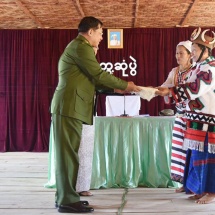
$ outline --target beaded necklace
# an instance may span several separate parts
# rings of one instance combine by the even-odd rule
[[[174,77],[174,82],[175,86],[178,86],[179,84],[183,84],[186,79],[188,78],[187,75],[189,72],[192,66],[191,64],[189,67],[182,71],[179,70],[179,66],[178,65],[177,70]]]

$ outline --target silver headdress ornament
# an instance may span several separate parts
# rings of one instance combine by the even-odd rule
[[[215,34],[213,30],[212,32],[214,37],[212,41],[207,41],[205,38],[205,34],[208,30],[209,32],[209,29],[205,30],[204,30],[201,35],[201,39],[204,40],[202,41],[208,44],[211,44],[215,43]]]
[[[196,28],[191,35],[190,40],[194,43],[200,44],[211,49],[213,49],[215,45],[215,34],[212,30],[213,36],[213,38],[207,35],[204,34],[208,31],[210,30],[208,29],[204,30],[201,34],[201,30],[200,26],[197,30]]]
[[[199,34],[200,35],[201,30],[200,26],[197,30],[196,28],[191,35],[191,36],[190,40],[193,41],[198,38]]]

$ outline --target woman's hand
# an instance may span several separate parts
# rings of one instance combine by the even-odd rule
[[[167,96],[171,93],[170,92],[169,88],[163,87],[156,87],[157,91],[155,93],[156,95],[163,96]]]

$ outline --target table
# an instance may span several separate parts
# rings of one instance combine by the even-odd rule
[[[96,117],[95,130],[94,150],[93,167],[91,183],[91,188],[93,189],[117,187],[121,187],[134,188],[139,186],[154,187],[164,187],[175,186],[170,177],[171,149],[172,128],[174,123],[175,117],[139,117],[135,118],[111,117]]]
[[[162,116],[159,117],[96,117],[95,122],[95,133],[93,161],[91,185],[91,189],[122,187],[133,188],[140,186],[149,187],[168,187],[179,186],[173,182],[170,177],[171,151],[172,130],[175,118],[176,117]],[[48,183],[44,186],[51,188],[55,188],[55,178],[54,174],[55,166],[55,162],[54,149],[52,145],[52,141],[50,141],[49,152],[49,162]],[[50,132],[50,139],[52,136]]]

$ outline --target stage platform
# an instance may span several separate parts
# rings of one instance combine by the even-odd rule
[[[38,215],[42,214],[49,215],[60,214],[54,206],[54,201],[55,189],[45,188],[43,185],[48,181],[48,153],[9,152],[0,154],[0,215]],[[174,188],[149,188],[140,187],[136,188],[114,188],[91,190],[93,197],[80,198],[83,200],[88,200],[95,210],[92,214],[99,215],[114,215],[118,214],[129,215],[192,215],[215,215],[215,203],[204,205],[198,205],[192,200],[188,200],[188,195],[182,193],[178,194],[174,192]]]

